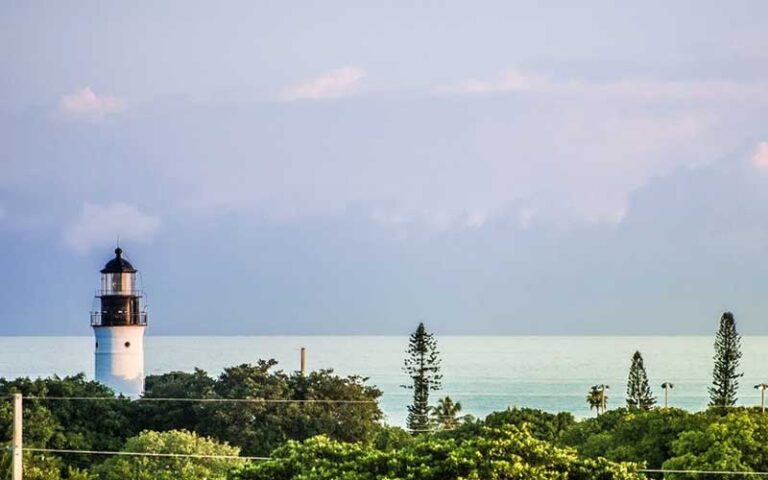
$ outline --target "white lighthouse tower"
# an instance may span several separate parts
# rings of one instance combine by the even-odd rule
[[[113,389],[115,393],[131,397],[139,397],[144,391],[144,359],[143,344],[144,334],[147,324],[147,315],[142,305],[140,291],[136,289],[136,269],[122,257],[122,250],[118,246],[115,250],[115,258],[109,261],[101,271],[101,286],[95,297],[101,310],[91,312],[91,322],[95,336],[95,379]]]

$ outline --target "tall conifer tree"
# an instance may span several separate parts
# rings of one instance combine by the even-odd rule
[[[735,405],[737,398],[738,380],[744,373],[738,372],[741,355],[741,338],[737,331],[734,317],[731,312],[724,312],[721,318],[719,329],[716,336],[713,375],[713,386],[709,388],[710,398],[710,406],[726,408]]]
[[[628,377],[626,404],[627,402],[628,407],[637,408],[648,410],[656,403],[656,399],[652,394],[649,384],[641,352],[637,351],[633,355]]]
[[[413,390],[413,403],[408,408],[407,427],[415,432],[428,430],[430,426],[429,392],[440,390],[441,386],[440,361],[437,349],[437,343],[432,334],[427,333],[423,323],[420,323],[416,331],[410,336],[408,348],[403,370],[412,379],[412,384],[402,386]]]

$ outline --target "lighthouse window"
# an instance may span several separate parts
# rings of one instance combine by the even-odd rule
[[[126,341],[124,345],[125,345],[126,348],[130,347],[130,342]]]
[[[134,279],[134,273],[108,273],[102,275],[102,286],[103,294],[109,295],[118,294],[129,294],[133,291]]]

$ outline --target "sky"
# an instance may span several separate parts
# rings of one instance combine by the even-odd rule
[[[743,334],[768,334],[768,10],[766,1],[514,2],[480,2],[208,2],[61,2],[7,1],[0,4],[0,335],[86,335],[100,268],[111,258],[117,237],[130,260],[141,270],[153,335],[406,334],[420,322],[439,334],[518,335],[547,334],[712,334],[723,311],[733,311]]]

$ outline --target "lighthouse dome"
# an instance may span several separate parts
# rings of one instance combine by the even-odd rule
[[[132,265],[132,264],[122,257],[122,249],[118,247],[115,250],[115,258],[106,263],[105,267],[100,271],[102,274],[115,273],[136,273],[137,271]]]

